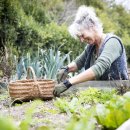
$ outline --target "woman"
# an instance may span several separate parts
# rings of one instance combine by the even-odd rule
[[[84,6],[80,6],[78,10],[74,21],[70,27],[69,26],[69,31],[72,36],[77,39],[80,39],[81,43],[82,42],[88,43],[85,49],[80,56],[75,59],[77,60],[75,60],[66,67],[61,68],[57,75],[59,84],[56,85],[53,93],[54,93],[55,96],[60,96],[60,92],[61,93],[65,91],[70,87],[75,84],[81,83],[82,82],[96,79],[97,80],[118,80],[122,79],[123,80],[127,80],[128,78],[127,69],[127,65],[125,49],[119,37],[110,33],[107,34],[103,33],[103,29],[102,24],[99,19],[96,15],[93,8]],[[81,69],[83,67],[85,67],[85,71],[76,76],[72,77],[73,78],[66,79],[67,74],[70,72],[74,72]]]

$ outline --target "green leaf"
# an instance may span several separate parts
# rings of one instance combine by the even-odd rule
[[[38,127],[37,130],[50,130],[50,128],[46,126],[40,126],[42,127]]]

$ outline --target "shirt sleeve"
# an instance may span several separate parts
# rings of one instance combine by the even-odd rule
[[[91,68],[94,72],[96,76],[97,80],[98,79],[102,76],[106,69],[110,68],[112,63],[121,55],[122,51],[122,47],[120,43],[117,39],[113,38],[111,38],[105,45],[105,46],[101,54],[98,58],[95,63]]]
[[[87,47],[86,45],[85,50],[81,53],[82,54],[78,56],[74,61],[76,64],[78,68],[78,70],[82,69],[82,66],[83,68],[85,63],[86,59],[85,61],[86,57],[86,51]]]

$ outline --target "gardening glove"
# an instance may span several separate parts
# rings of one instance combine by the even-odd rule
[[[63,80],[65,81],[61,83],[56,85],[54,89],[53,94],[54,96],[59,97],[61,93],[62,93],[71,87],[73,85],[67,80]]]
[[[69,71],[68,73],[69,69],[67,65],[66,67],[62,67],[59,71],[58,69],[57,77],[56,75],[58,83],[62,82],[67,78]]]

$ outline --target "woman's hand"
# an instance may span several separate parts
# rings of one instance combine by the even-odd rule
[[[59,70],[58,71],[56,78],[57,76],[57,79],[58,83],[63,82],[68,76],[69,71],[68,73],[69,68],[66,66],[67,67],[63,67]]]
[[[61,84],[56,84],[55,88],[53,92],[53,95],[57,97],[59,97],[61,93],[62,93],[68,89],[63,83],[59,83]]]

